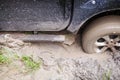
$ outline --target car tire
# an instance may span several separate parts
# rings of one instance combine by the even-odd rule
[[[90,53],[101,53],[109,51],[114,52],[118,51],[119,49],[120,51],[120,41],[119,37],[120,33],[120,16],[110,15],[109,16],[105,16],[97,19],[91,22],[84,31],[82,35],[82,45],[85,52]]]

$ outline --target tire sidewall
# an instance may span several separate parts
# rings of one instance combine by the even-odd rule
[[[114,35],[119,34],[120,36],[120,25],[112,27],[110,25],[112,24],[108,24],[106,25],[96,26],[95,28],[97,29],[89,29],[91,30],[86,33],[85,34],[83,40],[83,45],[85,52],[90,53],[95,53],[94,46],[95,46],[95,42],[100,38],[107,35],[114,34]],[[91,35],[92,35],[92,36],[91,37]],[[86,38],[86,39],[85,40],[85,38]]]

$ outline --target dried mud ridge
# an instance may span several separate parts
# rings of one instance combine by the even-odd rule
[[[5,67],[1,66],[0,71],[0,76],[1,80],[120,80],[120,52],[114,54],[114,57],[112,56],[107,59],[108,60],[102,60],[104,61],[100,62],[96,59],[95,59],[88,57],[70,58],[59,58],[57,57],[53,54],[49,52],[45,52],[41,53],[39,55],[33,54],[34,57],[35,55],[35,59],[40,58],[42,60],[42,64],[39,70],[36,71],[32,73],[26,73],[28,74],[21,73],[19,69],[15,70],[13,67],[12,69],[8,66]],[[22,46],[23,48],[24,43],[18,40],[17,41],[14,39],[8,39],[8,36],[6,41],[6,39],[4,38],[5,40],[2,41],[2,46],[4,46],[8,47],[13,50],[17,50],[18,49]],[[20,69],[22,65],[19,65],[19,67]],[[12,41],[9,41],[7,40],[11,40]],[[12,44],[12,45],[10,44],[11,42]],[[5,42],[7,41],[7,43]]]

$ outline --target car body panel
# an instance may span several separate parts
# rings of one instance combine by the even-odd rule
[[[90,19],[94,16],[104,12],[112,10],[116,10],[120,9],[120,0],[0,0],[0,31],[58,31],[67,30],[73,33],[77,33],[84,23]]]
[[[120,8],[120,0],[74,0],[74,6],[72,20],[70,25],[67,30],[73,33],[77,33],[79,31],[80,27],[82,27],[83,24],[94,16],[98,15],[98,14],[108,11],[115,10],[119,10]]]
[[[0,31],[59,31],[65,29],[69,23],[71,14],[71,0],[0,0]]]

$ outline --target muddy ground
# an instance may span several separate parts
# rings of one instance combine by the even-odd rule
[[[16,52],[19,55],[32,55],[34,60],[36,60],[40,59],[42,62],[39,69],[35,71],[26,73],[22,72],[23,71],[22,69],[23,65],[19,64],[19,62],[15,62],[14,64],[17,64],[17,69],[13,64],[7,65],[0,65],[0,80],[120,80],[120,57],[119,52],[115,54],[114,59],[113,56],[109,55],[109,53],[99,54],[88,54],[84,53],[78,43],[76,43],[76,42],[71,45],[68,45],[60,43],[41,43],[43,42],[37,43],[30,43],[26,44],[21,42],[22,41],[12,39],[12,40],[8,38],[4,38],[4,39],[0,41],[0,43],[6,43],[0,45],[6,47]],[[7,44],[6,42],[7,40]],[[9,41],[10,40],[12,41]]]

